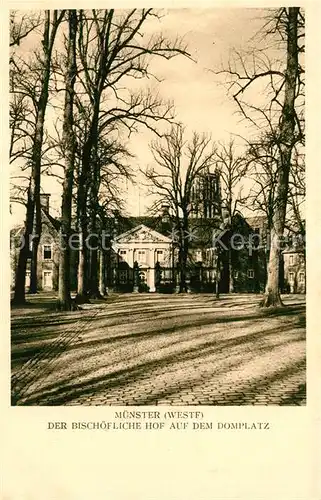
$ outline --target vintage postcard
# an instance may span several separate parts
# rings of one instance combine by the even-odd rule
[[[320,128],[319,7],[314,3],[293,6],[211,2],[146,6],[130,2],[118,4],[76,5],[71,10],[44,3],[6,5],[2,15],[2,56],[3,152],[2,269],[3,367],[2,388],[4,444],[1,498],[11,500],[63,499],[132,500],[221,500],[244,499],[313,500],[320,497],[318,438],[318,382],[320,275],[318,229],[320,225],[318,132]]]

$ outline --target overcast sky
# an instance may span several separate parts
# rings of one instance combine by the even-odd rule
[[[151,66],[154,73],[164,81],[157,86],[163,97],[174,101],[178,120],[184,124],[189,134],[193,131],[205,132],[211,135],[214,141],[228,141],[232,133],[248,138],[249,131],[247,125],[236,112],[237,108],[231,96],[227,96],[227,87],[222,84],[222,78],[214,74],[212,70],[218,70],[228,60],[231,49],[236,48],[248,47],[248,41],[258,30],[262,23],[262,10],[256,9],[202,9],[167,10],[166,15],[162,20],[159,27],[155,21],[155,30],[160,28],[170,38],[174,39],[177,34],[185,37],[191,57],[195,62],[183,57],[178,57],[169,61],[156,59]],[[134,138],[131,146],[137,157],[133,163],[144,167],[153,161],[147,144],[152,138],[152,134],[145,132]],[[144,213],[150,204],[152,199],[146,197],[146,191],[141,187],[140,199],[137,203],[137,188],[128,187],[128,204],[132,212]]]
[[[190,53],[195,62],[180,56],[169,61],[156,58],[151,63],[151,71],[162,82],[148,81],[147,85],[153,85],[163,98],[174,101],[177,119],[185,125],[189,135],[194,131],[209,133],[215,141],[228,141],[231,133],[247,137],[249,132],[246,124],[236,112],[236,106],[231,97],[227,95],[227,88],[222,84],[222,79],[209,70],[217,70],[228,60],[230,50],[234,47],[239,49],[248,46],[248,41],[258,30],[262,23],[261,17],[263,13],[261,9],[237,9],[217,8],[215,9],[181,9],[164,11],[164,17],[160,20],[152,19],[146,27],[147,34],[161,31],[171,39],[175,39],[177,35],[184,36]],[[149,145],[153,134],[142,127],[139,134],[131,136],[129,146],[135,157],[132,161],[132,166],[136,171],[139,167],[144,168],[152,162]],[[127,185],[125,195],[128,213],[137,215],[145,213],[152,200],[146,197],[144,189]],[[43,191],[52,192],[52,215],[60,216],[60,187],[52,179],[43,177],[42,182]],[[24,216],[23,210],[13,207],[12,224],[20,221]]]

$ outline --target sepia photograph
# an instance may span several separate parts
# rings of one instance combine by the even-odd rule
[[[305,10],[301,7],[249,8],[224,7],[196,8],[144,9],[11,10],[9,67],[10,179],[11,406],[306,406],[306,285],[305,78]]]

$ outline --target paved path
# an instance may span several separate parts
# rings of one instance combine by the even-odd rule
[[[291,304],[284,314],[263,314],[257,307],[259,297],[240,295],[225,297],[218,301],[209,295],[183,295],[130,294],[112,297],[106,304],[91,305],[81,312],[60,314],[36,310],[22,316],[18,311],[12,316],[12,404],[25,405],[305,405],[305,308],[299,298],[294,296],[288,298]]]

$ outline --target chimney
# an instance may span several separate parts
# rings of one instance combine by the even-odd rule
[[[162,218],[162,222],[169,222],[170,218],[170,212],[169,214],[170,206],[171,205],[163,203],[161,206]]]
[[[48,212],[49,212],[49,202],[50,194],[40,194],[40,202],[41,208]]]

